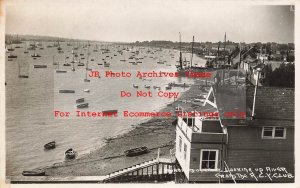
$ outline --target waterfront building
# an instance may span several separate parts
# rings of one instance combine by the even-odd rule
[[[220,117],[178,117],[176,132],[176,167],[183,170],[175,173],[175,182],[268,182],[294,182],[294,176],[294,88],[258,87],[248,86],[241,89],[242,85],[224,85],[216,84],[211,87],[203,105],[197,109],[197,111],[218,113]],[[235,171],[227,172],[231,169],[243,169],[246,171],[240,172],[241,176],[237,176]],[[248,169],[259,169],[263,175],[255,171],[253,176]],[[271,178],[266,175],[269,170],[271,175]],[[270,169],[276,169],[272,173]],[[277,177],[280,174],[285,177]],[[277,172],[281,169],[284,172]]]

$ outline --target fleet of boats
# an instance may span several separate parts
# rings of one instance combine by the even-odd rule
[[[43,53],[40,54],[35,51],[43,52],[40,50],[44,50],[44,46],[47,48],[57,47],[57,57],[62,56],[62,53],[66,54],[64,57],[64,61],[59,61],[58,57],[55,62],[55,56],[53,56],[53,63],[52,63],[56,73],[67,73],[67,70],[75,71],[75,65],[77,70],[85,66],[85,71],[84,82],[90,82],[88,75],[89,71],[93,69],[88,66],[96,62],[96,65],[103,66],[103,68],[108,68],[115,65],[112,60],[114,58],[120,57],[120,63],[136,66],[140,66],[143,62],[145,58],[150,58],[153,62],[159,64],[156,66],[171,66],[171,63],[168,64],[166,60],[163,60],[164,56],[153,57],[155,53],[162,50],[157,49],[155,50],[145,49],[146,55],[142,55],[142,50],[134,47],[126,47],[120,48],[120,46],[116,47],[117,50],[109,49],[108,45],[103,48],[99,48],[98,44],[88,44],[80,46],[79,42],[75,47],[72,43],[67,43],[67,47],[73,49],[69,52],[60,41],[59,42],[44,44],[34,42],[34,44],[30,44],[28,49],[27,46],[28,41],[24,43],[24,54],[28,54],[32,51],[29,57],[36,59],[41,57],[45,57]],[[149,149],[145,146],[131,149],[125,151],[124,154],[130,157],[145,154],[149,152]],[[75,102],[75,108],[89,108],[89,101],[84,98],[78,98]],[[23,176],[41,176],[45,175],[45,171],[40,169],[37,170],[23,171]],[[14,50],[12,43],[8,48],[6,48],[8,54],[6,58],[10,61],[19,57],[13,54]],[[65,159],[76,159],[76,151],[70,147],[69,149],[65,151]],[[106,55],[102,55],[102,60],[94,57],[90,59],[89,46],[93,45],[94,48],[93,52]],[[52,141],[44,145],[44,150],[52,150],[56,148],[56,141]],[[173,83],[169,83],[164,89],[169,90],[173,87],[189,87],[185,84],[182,85]],[[115,114],[119,111],[116,108],[111,110],[102,110],[103,114]],[[163,86],[152,86],[149,84],[144,84],[145,89],[151,89],[151,88],[160,90]],[[75,90],[65,89],[59,89],[59,94],[68,93],[75,93]],[[34,68],[48,68],[48,64],[33,64]],[[29,76],[21,73],[20,62],[19,65],[19,78],[29,78]],[[180,50],[180,64],[178,68],[182,67],[182,54]],[[133,88],[143,87],[143,85],[132,84]],[[89,93],[91,89],[83,89],[83,92]],[[145,81],[151,81],[151,79],[143,78],[139,78]],[[202,97],[199,96],[199,99],[194,99],[197,100],[202,101]],[[174,58],[174,54],[170,54],[170,58]],[[83,59],[87,59],[85,63],[81,62]],[[73,56],[66,56],[68,52]],[[64,64],[61,68],[60,64]],[[15,48],[19,48],[16,45]],[[79,53],[78,50],[82,50]]]

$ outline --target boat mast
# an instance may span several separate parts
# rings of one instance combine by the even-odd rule
[[[19,75],[18,75],[20,78],[20,64],[18,62],[18,67]]]
[[[89,57],[89,54],[87,57],[86,70],[88,70],[88,65],[89,59],[88,61]]]
[[[225,31],[224,44],[224,65],[225,67],[225,62],[226,48],[226,33]]]
[[[179,58],[180,68],[183,69],[182,62],[182,58],[181,45],[181,33],[179,32],[180,48],[180,57]]]
[[[59,71],[60,64],[59,60],[58,63],[58,69]],[[53,55],[53,57],[54,57],[54,56]]]
[[[194,40],[194,35],[193,37],[192,46],[192,50],[191,63],[190,67],[192,67],[193,54]]]
[[[73,64],[72,62],[73,66],[72,70],[75,71],[75,67],[74,66],[75,62],[73,60]]]

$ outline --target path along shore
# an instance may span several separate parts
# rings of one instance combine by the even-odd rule
[[[46,175],[51,176],[97,176],[106,175],[112,172],[149,160],[153,159],[157,157],[158,148],[160,148],[160,156],[170,158],[170,149],[173,149],[175,145],[175,134],[177,119],[175,109],[178,105],[183,106],[187,109],[193,107],[191,106],[196,104],[191,101],[201,93],[200,89],[204,83],[200,80],[195,80],[195,83],[183,93],[180,98],[162,109],[161,111],[168,111],[175,115],[169,119],[153,118],[146,122],[135,126],[135,128],[127,133],[108,139],[106,145],[74,160],[54,164],[49,167],[45,167]],[[146,154],[134,157],[127,157],[124,155],[124,151],[132,148],[146,146],[149,148],[150,152]]]

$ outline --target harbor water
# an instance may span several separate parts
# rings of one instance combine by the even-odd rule
[[[90,152],[94,149],[103,146],[106,138],[125,133],[132,129],[136,125],[150,118],[143,118],[123,117],[123,111],[138,112],[157,112],[175,99],[172,98],[157,97],[158,89],[153,89],[153,86],[161,87],[161,91],[180,92],[179,96],[189,88],[173,88],[167,91],[165,87],[171,82],[192,84],[194,80],[183,77],[167,77],[140,79],[136,77],[137,71],[146,72],[156,71],[171,72],[176,72],[176,67],[179,51],[171,49],[158,49],[150,48],[151,53],[145,48],[127,46],[129,50],[122,50],[123,46],[111,45],[102,45],[111,52],[102,54],[100,49],[96,52],[93,42],[86,50],[79,46],[78,55],[82,63],[86,63],[89,57],[88,67],[95,71],[99,71],[101,77],[87,77],[91,82],[84,82],[87,73],[85,65],[81,67],[74,64],[75,71],[71,70],[72,66],[63,66],[66,57],[70,57],[65,61],[69,63],[73,58],[72,50],[73,46],[68,46],[65,42],[59,43],[65,53],[58,53],[57,47],[47,48],[48,42],[43,42],[44,50],[37,48],[36,52],[42,56],[34,59],[30,56],[35,52],[31,50],[28,54],[24,54],[24,48],[15,48],[14,53],[18,57],[10,61],[6,58],[6,140],[6,176],[20,176],[22,171],[50,165],[57,162],[61,162],[65,160],[64,152],[71,147],[77,152],[79,157]],[[118,117],[113,118],[93,117],[76,117],[76,110],[101,112],[107,110],[118,110]],[[116,72],[129,72],[133,75],[129,78],[111,78],[105,77],[105,71],[109,70]],[[75,100],[81,98],[85,98],[85,102],[89,103],[89,108],[77,109]],[[136,65],[129,63],[133,51],[139,51],[138,57],[141,62]],[[136,97],[136,91],[152,91],[152,97]],[[56,140],[56,148],[52,150],[44,150],[44,144]],[[69,117],[55,117],[53,111],[70,112]],[[205,60],[194,56],[194,63],[204,66]],[[120,97],[121,91],[131,92],[132,97]],[[58,66],[53,64],[53,57],[55,62],[60,63],[59,70],[66,70],[66,73],[57,73]],[[75,93],[59,93],[59,90],[68,90],[75,90]],[[97,63],[103,63],[103,59],[111,65],[106,67]],[[47,68],[34,68],[34,65],[47,65]],[[18,78],[19,70],[21,75],[28,75],[30,78]],[[186,59],[190,59],[191,54],[183,54]],[[165,61],[164,64],[157,64],[158,61]],[[140,87],[134,89],[133,84]],[[148,84],[151,88],[144,88]],[[85,54],[80,57],[80,53]]]

